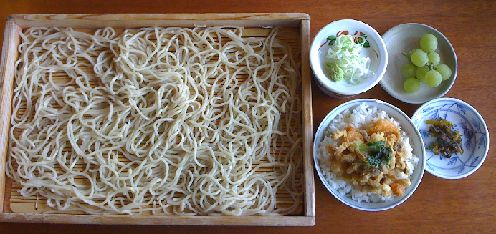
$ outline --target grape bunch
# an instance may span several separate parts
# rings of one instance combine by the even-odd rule
[[[440,55],[436,52],[438,45],[437,38],[431,34],[423,34],[419,41],[420,49],[415,49],[406,54],[405,54],[409,59],[409,63],[403,65],[400,70],[402,75],[405,79],[403,85],[405,92],[410,93],[417,91],[420,87],[422,82],[431,88],[438,87],[442,81],[449,79],[452,74],[452,70],[445,64],[440,64]]]

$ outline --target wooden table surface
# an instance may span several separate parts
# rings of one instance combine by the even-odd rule
[[[361,20],[371,25],[382,34],[388,29],[400,23],[415,22],[427,24],[439,29],[450,39],[458,56],[459,67],[457,80],[447,96],[462,99],[475,107],[485,119],[491,135],[495,136],[496,119],[493,115],[496,109],[496,42],[496,1],[439,1],[435,0],[393,1],[346,0],[304,1],[275,0],[271,1],[229,1],[225,0],[209,1],[205,0],[191,1],[186,0],[172,1],[105,0],[59,1],[25,1],[4,0],[0,1],[0,19],[3,23],[8,15],[16,13],[179,13],[266,12],[299,12],[308,13],[311,17],[311,38],[321,27],[334,20],[348,18]],[[373,233],[392,232],[399,233],[420,232],[477,233],[481,232],[496,233],[496,152],[494,148],[496,141],[492,140],[490,146],[490,151],[482,167],[472,175],[467,178],[459,180],[444,180],[426,173],[418,189],[405,203],[391,210],[374,213],[360,211],[347,207],[331,196],[316,176],[316,225],[312,227],[182,227],[160,226],[113,226],[79,225],[26,224],[0,223],[0,233],[167,233],[322,233]],[[334,99],[324,95],[314,84],[312,88],[313,98],[314,124],[316,128],[325,115],[333,108],[350,99]],[[375,98],[391,103],[411,115],[418,106],[403,103],[388,95],[379,85],[371,90],[353,98]],[[3,35],[3,26],[0,32]]]

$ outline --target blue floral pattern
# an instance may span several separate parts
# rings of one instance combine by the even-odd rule
[[[464,150],[463,154],[454,155],[450,158],[445,158],[438,155],[434,155],[432,151],[426,149],[426,168],[430,173],[441,177],[454,179],[463,177],[469,175],[479,167],[484,160],[488,150],[489,135],[486,124],[478,112],[469,105],[459,100],[450,98],[440,98],[429,102],[420,107],[415,113],[412,118],[412,122],[419,131],[426,147],[430,145],[434,139],[428,135],[428,125],[424,122],[428,119],[444,118],[453,123],[455,129],[462,133],[462,143]]]

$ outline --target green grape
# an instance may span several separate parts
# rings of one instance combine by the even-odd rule
[[[405,80],[403,85],[405,92],[410,93],[417,91],[420,87],[420,83],[417,79],[413,78],[409,78]]]
[[[446,80],[450,78],[452,74],[452,72],[450,68],[445,64],[440,64],[436,67],[436,71],[438,71],[441,75],[443,80]]]
[[[424,81],[425,76],[426,74],[429,70],[430,69],[426,66],[418,68],[416,70],[415,76],[418,80],[423,81]]]
[[[424,81],[427,85],[431,87],[435,87],[439,86],[439,85],[442,81],[442,77],[440,73],[438,71],[434,70],[430,70],[425,74],[425,78]]]
[[[439,64],[440,60],[440,58],[439,54],[433,51],[432,51],[428,53],[428,58],[430,63],[431,63],[435,66]]]
[[[407,63],[402,66],[400,70],[401,74],[403,77],[404,78],[414,77],[415,75],[415,66],[413,64],[409,63]]]
[[[419,49],[415,49],[417,50],[414,50],[410,57],[411,61],[414,65],[418,67],[422,67],[426,65],[428,61],[428,58],[427,53]]]
[[[428,52],[430,52],[436,50],[438,45],[437,39],[434,35],[430,34],[424,34],[420,39],[420,47],[423,51]]]

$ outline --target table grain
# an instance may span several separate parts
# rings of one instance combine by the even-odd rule
[[[311,38],[315,35],[321,27],[334,20],[349,18],[361,20],[372,26],[381,34],[397,24],[412,22],[428,24],[440,30],[452,43],[458,56],[458,77],[453,87],[446,96],[461,99],[469,103],[479,111],[486,121],[491,135],[495,136],[496,119],[494,116],[496,108],[496,1],[409,1],[405,0],[393,1],[374,1],[362,0],[292,1],[288,0],[256,1],[201,0],[195,1],[184,0],[162,1],[115,0],[51,1],[34,0],[26,1],[2,0],[0,4],[0,22],[4,22],[8,15],[17,13],[200,13],[273,12],[299,12],[308,13],[311,18]],[[0,223],[0,233],[147,233],[299,233],[482,233],[496,233],[496,162],[495,139],[490,144],[490,151],[482,167],[471,176],[460,180],[444,180],[426,173],[416,192],[403,204],[391,210],[380,212],[367,212],[355,210],[344,205],[330,195],[316,176],[316,225],[312,227],[217,227],[135,226],[67,225]],[[398,107],[411,116],[418,106],[400,102],[389,95],[379,86],[363,94],[347,99],[334,99],[323,94],[313,83],[313,115],[315,130],[325,115],[332,109],[342,103],[355,98],[376,98],[390,103]],[[3,36],[3,26],[0,31]]]

